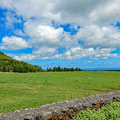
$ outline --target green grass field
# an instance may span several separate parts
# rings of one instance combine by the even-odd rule
[[[22,109],[29,108],[37,107],[41,105],[60,101],[68,100],[76,98],[80,98],[85,97],[90,95],[94,95],[99,93],[103,93],[111,91],[119,90],[120,88],[120,72],[114,71],[99,71],[101,72],[95,71],[83,71],[79,72],[55,72],[27,73],[0,73],[0,113],[12,112],[13,111]]]

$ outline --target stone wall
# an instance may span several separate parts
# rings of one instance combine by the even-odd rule
[[[0,115],[0,120],[69,120],[81,110],[84,110],[88,108],[93,109],[93,108],[97,109],[107,104],[111,101],[115,102],[118,101],[120,102],[120,91],[116,91],[118,92],[112,92],[105,94],[99,94],[94,96],[90,96],[86,98],[80,99],[78,99],[67,101],[56,103],[44,105],[38,108],[26,109],[21,111],[17,111],[13,113],[4,114]]]

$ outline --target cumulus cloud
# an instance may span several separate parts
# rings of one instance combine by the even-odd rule
[[[32,54],[15,54],[17,55],[13,54],[8,54],[8,56],[10,56],[15,59],[18,60],[22,61],[26,61],[35,60],[36,58],[36,56]]]
[[[116,49],[110,48],[100,48],[102,49],[99,48],[95,49],[91,47],[92,48],[85,48],[78,46],[76,47],[74,47],[68,50],[63,54],[62,54],[58,56],[62,59],[66,59],[70,60],[75,59],[80,59],[85,57],[89,57],[90,55],[91,59],[107,59],[109,57],[119,57],[117,56],[119,55],[110,53]]]
[[[120,17],[120,9],[119,4],[120,6],[120,1],[118,0],[83,0],[63,0],[65,1],[57,0],[18,0],[0,0],[0,7],[2,8],[6,8],[14,11],[25,19],[35,18],[40,19],[46,18],[47,19],[54,20],[62,22],[67,23],[71,22],[79,24],[89,22],[95,22],[99,23],[99,22],[103,23],[103,22],[108,24],[109,22],[113,22],[114,20],[118,20]]]
[[[73,47],[67,50],[62,54],[58,53],[58,52],[57,48],[51,48],[43,47],[38,50],[35,50],[31,53],[33,54],[24,54],[20,55],[20,54],[17,55],[9,54],[10,56],[18,60],[26,60],[28,61],[38,59],[59,59],[74,60],[80,59],[85,57],[89,57],[89,55],[91,59],[106,59],[110,57],[117,58],[119,58],[120,56],[115,53],[110,53],[115,50],[117,49],[109,48],[99,48],[95,49],[91,47],[92,48],[84,48],[80,46],[75,46],[77,47]]]
[[[58,16],[56,13],[55,15],[50,12],[53,6],[54,0],[0,0],[0,7],[5,8],[7,8],[14,11],[19,15],[23,17],[24,19],[28,19],[33,17],[37,18],[41,18],[40,19],[44,17],[50,18],[54,18],[57,19],[59,17],[59,13]]]
[[[25,28],[24,26],[25,32],[29,37],[30,35],[31,40],[32,41],[30,41],[32,45],[35,45],[35,47],[44,46],[42,45],[47,46],[59,46],[59,44],[62,38],[63,30],[64,29],[60,28],[57,29],[51,26],[47,25],[42,25],[38,23],[34,24],[34,22],[29,22],[25,23]]]
[[[85,22],[85,21],[88,22],[88,19],[90,15],[95,8],[99,6],[99,4],[100,4],[105,0],[83,0],[85,1],[81,0],[63,0],[65,1],[58,0],[56,3],[54,9],[53,7],[53,12],[55,13],[59,13],[61,18],[60,18],[62,22],[71,22],[79,24]]]
[[[105,24],[109,24],[111,22],[115,22],[120,19],[120,9],[119,4],[120,6],[120,1],[118,0],[86,0],[68,0],[60,1],[62,0],[57,0],[57,1],[53,9],[53,13],[60,14],[60,21],[63,22],[72,22],[81,25],[81,24],[83,25],[91,23]]]
[[[112,22],[116,20],[120,19],[120,7],[119,9],[120,1],[118,0],[88,0],[90,1],[86,0],[64,0],[65,1],[57,0],[19,0],[21,1],[15,0],[0,0],[0,7],[5,8],[7,8],[14,11],[25,19],[34,18],[41,19],[45,18],[50,20],[54,20],[62,22],[67,23],[71,22],[79,24],[84,24],[89,22],[106,23]]]
[[[75,39],[77,39],[83,42],[83,45],[86,47],[95,47],[110,48],[119,48],[120,46],[120,31],[117,27],[111,26],[102,26],[94,25],[91,25],[87,26],[85,28],[81,28],[77,34],[75,35]]]
[[[0,8],[6,8],[10,10],[15,12],[18,16],[22,17],[24,21],[24,26],[23,30],[15,30],[15,34],[22,37],[11,36],[13,37],[4,37],[2,40],[2,44],[0,45],[0,49],[6,49],[15,50],[27,48],[31,46],[34,48],[32,54],[23,54],[13,56],[17,59],[22,60],[45,59],[80,59],[84,57],[88,57],[88,56],[92,59],[103,58],[105,59],[109,57],[118,57],[117,54],[110,53],[120,47],[120,30],[117,28],[111,25],[111,23],[115,24],[120,18],[120,0],[56,0],[0,0]],[[63,28],[59,27],[61,23],[62,25],[68,23],[73,24],[81,27],[76,35],[72,35],[68,32],[65,32]],[[14,15],[11,15],[11,12],[8,12],[6,18],[7,21],[6,26],[14,25],[12,23],[18,22],[18,19],[15,18]],[[22,38],[25,35],[30,39],[27,41]],[[59,53],[59,48],[65,49],[63,53]],[[52,21],[54,21],[58,26],[53,26]]]
[[[28,60],[27,61],[38,59],[53,59],[57,58],[57,48],[42,47],[38,49],[37,49],[32,52],[32,54],[21,54],[23,55],[19,54],[15,54],[17,55],[11,54],[8,55],[18,60],[26,60],[24,61]]]
[[[19,37],[12,36],[10,37],[5,37],[2,39],[2,43],[0,45],[0,49],[11,50],[17,50],[21,49],[28,48],[30,47],[28,43],[23,39]]]
[[[36,56],[36,59],[41,59],[39,58],[44,59],[48,59],[52,57],[56,54],[57,54],[57,48],[50,48],[46,47],[42,47],[36,50],[34,50],[32,54]]]
[[[94,11],[90,14],[90,18],[95,22],[99,24],[102,24],[100,23],[105,24],[113,23],[119,21],[120,17],[120,9],[119,4],[120,6],[120,0],[105,0],[107,1],[103,1],[105,2],[99,5],[99,6],[94,9]]]

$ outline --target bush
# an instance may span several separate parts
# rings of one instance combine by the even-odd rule
[[[34,65],[33,65],[23,62],[15,60],[5,60],[7,61],[3,60],[0,60],[0,72],[13,72],[24,73],[31,72],[35,72],[39,71],[40,72],[44,71],[41,67]]]
[[[96,111],[95,109],[93,110],[88,109],[84,111],[81,111],[78,115],[73,118],[73,120],[120,120],[120,102],[113,102],[115,103],[110,103],[110,105],[107,105]]]

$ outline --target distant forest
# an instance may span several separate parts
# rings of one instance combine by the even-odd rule
[[[44,71],[49,72],[60,72],[64,71],[62,72],[69,71],[81,71],[81,69],[79,68],[61,68],[60,66],[51,68],[48,68],[45,70],[40,67],[36,65],[32,65],[25,62],[18,61],[14,60],[10,60],[4,61],[6,60],[2,61],[4,60],[0,60],[0,72],[16,72],[21,73],[36,72],[46,72]]]
[[[1,51],[0,54],[0,72],[16,72],[21,73],[36,72],[46,72],[44,71],[49,72],[56,72],[60,71],[58,72],[63,71],[81,71],[81,69],[79,68],[61,68],[60,66],[51,68],[47,68],[46,70],[42,69],[41,67],[36,65],[32,65],[22,61],[18,61],[9,57],[3,53]]]
[[[48,68],[45,70],[48,72],[60,72],[58,71],[62,72],[63,70],[63,72],[68,71],[83,71],[79,68],[61,68],[59,65],[58,67]]]
[[[18,61],[14,60],[10,60],[4,61],[6,60],[2,61],[4,60],[0,60],[0,72],[16,72],[21,73],[36,72],[46,72],[44,71],[49,72],[59,72],[74,71],[81,71],[81,69],[79,68],[61,68],[60,66],[51,68],[48,68],[45,70],[40,67],[36,65],[32,65],[25,62]]]

